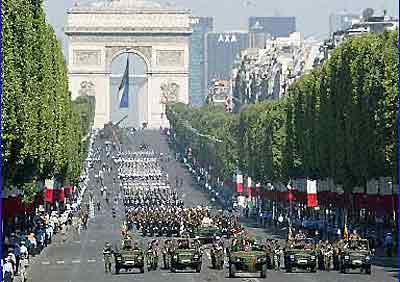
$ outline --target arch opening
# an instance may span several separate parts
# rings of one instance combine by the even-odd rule
[[[110,104],[111,120],[114,124],[118,122],[126,116],[128,117],[120,123],[120,127],[133,127],[137,128],[141,126],[143,122],[147,122],[148,118],[148,71],[149,67],[145,59],[145,58],[133,51],[128,50],[116,55],[111,61],[110,72]],[[128,103],[127,107],[120,107],[121,91],[119,91],[124,75],[128,60],[129,58],[129,75],[128,84],[129,88],[128,95]]]

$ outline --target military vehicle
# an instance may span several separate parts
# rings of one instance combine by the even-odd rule
[[[250,273],[255,273],[259,272],[261,278],[265,278],[267,270],[267,261],[266,250],[260,246],[256,245],[251,245],[247,243],[242,240],[233,240],[231,248],[227,248],[228,261],[229,265],[229,277],[234,278],[237,272]]]
[[[127,240],[123,242],[121,250],[117,250],[114,252],[115,262],[115,270],[116,274],[119,274],[121,269],[127,271],[135,268],[140,270],[140,273],[144,273],[145,261],[145,254],[143,250],[136,246],[132,246],[131,241]]]
[[[202,254],[199,243],[189,239],[179,239],[174,242],[172,248],[171,255],[170,268],[171,272],[176,272],[176,270],[183,270],[188,268],[195,269],[198,274],[201,270],[202,264]]]
[[[352,240],[346,241],[344,246],[340,252],[340,272],[345,273],[350,269],[360,269],[360,273],[361,272],[365,271],[366,274],[371,274],[371,267],[372,253],[370,249],[368,240],[364,239],[359,240]]]
[[[305,270],[309,269],[311,273],[312,272],[316,272],[317,268],[317,256],[315,243],[313,239],[308,238],[306,239],[300,239],[288,240],[286,246],[284,250],[284,261],[285,267],[287,272],[292,272],[296,268]]]
[[[222,232],[219,228],[214,226],[209,226],[211,227],[199,227],[195,230],[194,234],[195,238],[201,242],[203,244],[208,244],[213,243],[216,239],[218,237],[222,237]]]

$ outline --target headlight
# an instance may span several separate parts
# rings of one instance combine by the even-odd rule
[[[315,260],[316,258],[313,254],[311,257],[312,260]]]
[[[241,259],[240,258],[236,258],[236,262],[241,262]]]
[[[259,258],[258,257],[257,262],[263,262],[267,259],[263,258]]]
[[[347,254],[344,258],[347,260],[350,258]]]
[[[293,260],[295,259],[295,256],[294,255],[290,255],[290,259]]]
[[[194,259],[198,259],[200,257],[198,255],[194,255],[193,257]]]

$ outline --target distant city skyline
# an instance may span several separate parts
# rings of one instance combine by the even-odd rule
[[[209,16],[214,17],[214,21],[215,31],[220,32],[234,30],[247,30],[248,22],[248,18],[252,16],[292,16],[296,17],[296,29],[306,35],[320,36],[329,34],[329,18],[330,14],[346,10],[350,12],[359,13],[365,8],[370,7],[380,14],[385,8],[390,16],[398,16],[399,4],[397,0],[299,0],[282,0],[278,1],[256,0],[175,0],[173,4],[180,7],[191,9],[194,16]],[[88,0],[45,0],[45,4],[48,21],[54,28],[59,38],[63,41],[65,41],[62,30],[66,23],[67,13],[67,9],[71,8],[75,2],[85,3]],[[165,5],[172,2],[167,0],[152,1],[157,2]]]

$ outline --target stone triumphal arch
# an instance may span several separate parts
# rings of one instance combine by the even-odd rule
[[[153,2],[134,0],[103,0],[103,2],[95,1],[81,6],[77,4],[68,11],[68,21],[64,31],[69,40],[68,55],[69,85],[73,100],[81,95],[94,95],[96,99],[96,106],[94,126],[101,129],[109,121],[115,121],[121,114],[112,114],[117,106],[115,100],[118,78],[122,78],[122,72],[113,70],[113,64],[124,56],[142,62],[144,72],[130,74],[130,96],[141,96],[130,98],[130,104],[128,109],[129,121],[126,125],[132,127],[147,121],[149,128],[157,128],[161,125],[168,125],[164,113],[165,101],[175,100],[188,104],[189,39],[191,31],[189,10],[173,8],[164,8]]]

